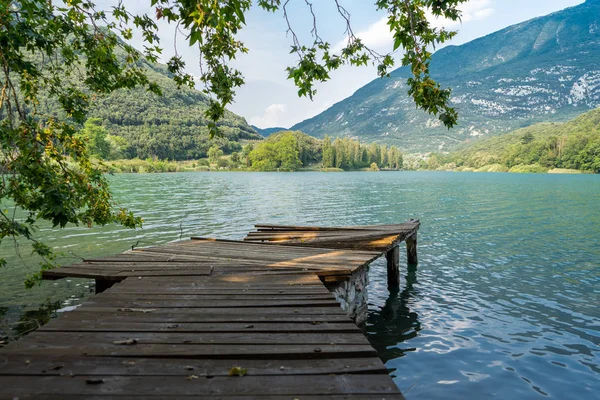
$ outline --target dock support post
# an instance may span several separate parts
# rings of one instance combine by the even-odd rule
[[[399,261],[399,246],[396,245],[386,253],[387,265],[388,288],[398,288],[400,284]]]
[[[407,261],[408,265],[417,265],[418,263],[417,250],[417,233],[415,232],[414,234],[406,239],[407,257]]]
[[[103,292],[113,286],[117,281],[113,280],[97,279],[95,279],[95,294],[98,294]]]

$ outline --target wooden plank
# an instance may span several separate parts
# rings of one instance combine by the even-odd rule
[[[212,239],[208,240],[204,238],[193,237],[189,240],[184,240],[182,241],[169,243],[170,246],[177,246],[207,249],[242,249],[246,251],[290,252],[289,250],[273,244],[271,243],[256,243],[244,241],[220,240]],[[317,248],[299,248],[294,250],[300,254],[317,254],[326,252],[327,251]]]
[[[167,280],[154,278],[132,279],[122,283],[128,287],[158,287],[184,289],[199,289],[203,288],[210,289],[233,288],[241,290],[252,288],[263,289],[283,289],[294,286],[306,286],[321,285],[319,278],[314,275],[300,273],[293,275],[274,275],[268,276],[262,275],[240,274],[236,274],[228,276],[194,277],[190,278],[180,277],[172,277]]]
[[[89,301],[86,302],[86,306],[97,307],[116,307],[145,308],[165,308],[198,309],[213,308],[211,309],[230,308],[242,309],[251,308],[265,308],[296,307],[300,308],[321,307],[340,307],[339,303],[334,299],[320,300],[256,300],[252,299],[248,300],[197,300],[175,299],[157,299],[135,300],[111,298],[96,299],[92,297]]]
[[[284,258],[296,258],[326,256],[330,255],[331,251],[315,248],[294,248],[279,246],[257,246],[257,243],[240,242],[240,244],[234,245],[220,245],[207,244],[203,245],[202,242],[192,241],[182,242],[159,246],[137,249],[136,253],[154,249],[160,249],[167,250],[176,254],[188,254],[183,252],[184,250],[194,252],[189,255],[221,255],[225,258],[227,255],[242,254],[248,254],[259,255],[263,257],[276,256]],[[360,260],[371,254],[368,252],[342,251],[333,251],[336,256]]]
[[[102,299],[107,298],[123,300],[168,300],[177,297],[178,300],[204,300],[208,301],[219,300],[310,300],[336,300],[332,293],[313,293],[307,292],[297,294],[293,292],[289,293],[284,291],[269,292],[265,293],[246,292],[238,292],[228,293],[218,292],[206,293],[202,292],[191,294],[157,294],[144,292],[132,293],[125,293],[112,291],[109,293],[104,293],[94,296],[94,299]]]
[[[224,269],[227,268],[233,273],[248,271],[265,271],[276,270],[276,269],[289,271],[290,267],[273,267],[269,268],[267,264],[258,262],[246,263],[235,263],[231,262],[207,262],[203,269],[198,269],[194,267],[176,266],[172,267],[167,264],[154,263],[157,265],[150,267],[138,267],[134,265],[117,265],[111,264],[101,265],[97,264],[84,266],[72,265],[59,268],[75,268],[83,270],[102,270],[111,272],[128,271],[167,271],[188,270],[192,271],[196,270],[200,272],[207,269],[208,273],[216,268]],[[298,271],[308,270],[308,268],[297,267]],[[201,272],[197,275],[202,275]]]
[[[137,270],[111,269],[97,268],[99,269],[70,267],[61,267],[52,270],[44,271],[44,277],[73,277],[88,278],[120,281],[129,276],[180,276],[195,276],[210,275],[211,271],[210,267],[202,269],[182,269],[184,268],[170,269],[166,268],[154,270]]]
[[[286,315],[290,314],[305,315],[345,315],[345,312],[339,307],[302,307],[298,306],[294,307],[282,307],[270,308],[266,307],[224,308],[202,308],[201,311],[192,311],[188,308],[165,308],[131,307],[127,305],[117,306],[113,306],[89,305],[85,303],[75,311],[98,312],[120,312],[124,314],[137,314],[139,313],[148,314],[152,313],[157,314],[163,313],[170,314],[189,314],[194,312],[206,315],[212,314],[223,315]]]
[[[152,277],[141,279],[132,279],[127,281],[127,285],[136,286],[161,287],[178,287],[182,289],[188,288],[211,288],[218,289],[237,288],[241,290],[253,288],[262,289],[272,288],[277,289],[296,286],[314,286],[320,284],[318,277],[312,274],[299,273],[295,274],[288,274],[284,276],[278,275],[269,276],[240,273],[227,276],[211,276],[209,280],[203,280],[204,276],[188,277],[172,277],[168,279],[163,279]]]
[[[210,359],[212,358],[227,359],[305,359],[347,358],[362,357],[376,357],[376,351],[369,345],[333,345],[277,344],[267,345],[233,344],[140,344],[129,346],[102,345],[97,343],[80,344],[76,343],[53,343],[43,344],[29,341],[22,341],[18,346],[13,343],[9,344],[3,351],[7,353],[17,353],[28,357],[42,352],[48,355],[69,355],[92,356],[121,357],[168,358]]]
[[[117,397],[109,395],[86,395],[84,396],[75,394],[61,395],[43,394],[39,395],[37,394],[33,396],[27,395],[21,395],[18,399],[52,400],[71,400],[75,399],[80,400],[83,398],[86,400],[104,400],[112,398],[117,398],[121,400],[157,399],[162,400],[166,398],[173,399],[188,399],[211,400],[217,399],[236,400],[279,400],[283,397],[280,395],[252,395],[217,396],[211,395],[207,396],[195,394],[193,395],[149,395],[137,396],[133,394],[127,395],[120,395]],[[400,394],[365,394],[355,395],[351,394],[319,396],[321,395],[310,396],[302,395],[301,400],[352,400],[356,399],[367,400],[389,400],[393,399],[404,400],[406,399]],[[301,397],[293,396],[286,396],[286,398],[298,399]]]
[[[356,266],[361,266],[368,262],[371,258],[363,257],[352,258],[350,257],[344,257],[344,251],[334,252],[330,252],[325,254],[305,255],[300,255],[296,256],[292,253],[284,254],[271,254],[242,252],[236,253],[228,251],[219,252],[203,253],[195,249],[175,249],[163,247],[158,247],[140,250],[139,252],[174,255],[183,255],[192,256],[204,259],[212,258],[219,259],[229,259],[234,264],[238,260],[252,260],[262,262],[269,265],[288,265],[293,266],[297,265],[308,264],[318,268],[320,266],[335,265],[343,267],[351,265]]]
[[[249,232],[244,241],[253,240],[268,240],[270,241],[292,239],[303,239],[307,241],[326,239],[337,239],[342,240],[346,239],[350,240],[362,236],[357,234],[348,234],[344,232],[334,232],[320,233],[296,231],[280,231],[276,232]],[[369,232],[365,232],[364,235],[370,234],[380,236],[386,235],[388,233],[379,232],[375,233]]]
[[[27,395],[21,395],[18,399],[52,400],[71,400],[75,399],[80,400],[83,398],[86,400],[104,400],[112,398],[117,398],[121,400],[157,399],[162,400],[166,398],[173,399],[188,399],[211,400],[217,399],[236,400],[279,400],[283,397],[280,395],[254,395],[215,396],[213,395],[205,396],[201,394],[185,395],[149,395],[137,396],[133,394],[127,395],[120,395],[117,397],[109,395],[86,395],[84,396],[76,394],[61,395],[43,394],[37,394],[33,396]],[[302,395],[301,400],[352,400],[356,399],[365,400],[406,400],[399,392],[398,394],[365,394],[355,395],[351,394],[335,395],[328,395],[322,396],[318,395],[310,396]],[[301,397],[293,396],[286,396],[286,398],[298,399]]]
[[[356,227],[330,226],[332,227],[314,226],[304,226],[284,225],[264,224],[255,224],[255,228],[259,229],[278,230],[289,230],[312,231],[348,231],[352,232],[357,231],[369,230],[369,228],[360,226]],[[381,229],[380,226],[376,229]]]
[[[257,232],[251,232],[243,239],[246,241],[253,241],[263,243],[270,241],[279,244],[283,246],[287,244],[296,247],[309,247],[313,248],[324,247],[332,249],[358,249],[380,251],[385,251],[412,235],[418,230],[420,224],[418,222],[406,224],[401,226],[370,227],[352,232],[352,231],[342,229],[325,231],[313,230],[302,230],[292,227],[288,229],[281,227],[277,229],[263,229],[259,228]]]
[[[334,333],[312,332],[290,333],[270,333],[255,332],[249,329],[244,332],[219,333],[221,334],[195,332],[191,333],[185,332],[68,332],[41,330],[31,333],[26,341],[18,341],[11,345],[11,349],[45,346],[77,346],[107,348],[111,351],[124,346],[115,342],[133,340],[137,341],[129,347],[157,344],[191,345],[302,345],[369,345],[368,341],[358,329],[353,333]]]
[[[367,226],[334,226],[330,227],[314,226],[304,226],[284,225],[280,225],[260,223],[253,226],[258,229],[271,229],[276,230],[280,229],[289,230],[314,230],[318,231],[339,230],[352,231],[356,230],[360,231],[365,230],[401,230],[407,227],[416,226],[420,225],[420,221],[416,220],[413,222],[407,222],[400,224],[369,225]]]
[[[48,376],[37,377],[33,386],[30,377],[12,376],[0,376],[0,386],[4,392],[10,393],[16,398],[27,394],[32,395],[44,394],[49,395],[78,395],[85,396],[103,394],[112,396],[133,394],[139,396],[168,396],[197,395],[201,393],[205,396],[233,396],[238,395],[249,396],[270,394],[276,396],[300,396],[311,395],[326,396],[338,394],[369,395],[367,394],[390,395],[399,394],[398,388],[390,384],[389,375],[333,375],[329,376],[317,375],[279,376],[275,379],[271,376],[246,376],[242,378],[236,378],[216,376],[210,379],[188,379],[181,377],[161,377],[158,383],[156,377],[123,377],[107,376],[96,384],[90,384],[88,377]]]
[[[195,263],[199,262],[192,256],[187,256],[182,254],[178,255],[171,255],[147,253],[136,251],[129,251],[129,252],[107,256],[90,258],[83,260],[86,262],[110,262],[117,263],[124,262],[124,263],[137,262],[180,263],[190,262]]]
[[[243,323],[252,324],[258,322],[289,323],[347,322],[352,320],[344,313],[322,313],[307,314],[288,312],[279,313],[275,312],[269,314],[265,313],[261,314],[240,312],[236,314],[219,312],[215,313],[206,313],[206,309],[201,313],[179,312],[169,309],[158,309],[148,312],[146,310],[126,312],[120,312],[113,310],[93,310],[89,312],[84,309],[79,308],[74,311],[62,315],[45,326],[47,328],[60,321],[73,320],[82,323],[93,324],[99,320],[109,322],[123,322],[166,323],[170,324],[177,323]]]
[[[129,284],[129,280],[136,281],[150,281],[149,277],[141,279],[130,279],[120,282],[118,288],[111,289],[121,292],[142,292],[147,288],[147,293],[194,294],[212,291],[218,291],[222,293],[231,293],[235,292],[244,293],[249,292],[258,293],[263,292],[263,293],[283,290],[287,292],[302,293],[328,293],[325,288],[314,283],[306,284],[293,284],[283,285],[275,284],[271,285],[265,284],[256,285],[248,284],[243,284],[239,287],[234,285],[217,285],[208,288],[206,284],[187,284],[182,283],[164,284],[149,284],[147,287],[138,282],[138,284]]]
[[[140,287],[132,287],[120,284],[112,288],[110,293],[117,295],[146,295],[150,296],[154,295],[161,296],[215,296],[222,295],[227,296],[244,295],[260,297],[261,296],[277,296],[281,295],[292,296],[331,296],[331,293],[322,287],[312,285],[308,286],[293,286],[282,289],[272,288],[246,288],[241,290],[237,288],[232,288],[208,289],[204,288],[198,289],[188,288],[179,292],[161,288],[149,287],[145,290]],[[126,280],[121,283],[126,283]]]
[[[117,281],[123,280],[126,277],[121,277],[109,271],[95,270],[90,270],[84,271],[76,269],[69,269],[64,267],[62,268],[57,268],[52,270],[42,271],[42,278],[45,279],[52,280],[64,278],[68,277],[79,278],[97,279]]]
[[[311,237],[315,238],[322,237],[337,236],[351,238],[372,235],[399,235],[414,231],[418,227],[406,227],[402,229],[378,229],[349,231],[345,230],[320,231],[300,230],[258,230],[249,232],[246,236],[267,236],[271,235],[275,237],[288,235],[293,236],[304,236],[309,238]]]
[[[188,269],[198,268],[201,271],[206,271],[210,272],[210,265],[202,262],[122,262],[108,262],[92,261],[88,262],[77,263],[62,267],[63,268],[67,267],[72,268],[82,268],[103,269],[107,268],[116,269],[133,269],[142,270],[169,269],[181,268]]]
[[[232,366],[240,366],[247,369],[247,376],[315,375],[344,374],[387,374],[387,370],[379,359],[374,357],[364,358],[330,359],[314,360],[310,362],[303,360],[287,360],[283,359],[269,360],[226,360],[212,359],[204,360],[182,359],[162,359],[91,357],[34,355],[26,358],[17,355],[0,353],[0,376],[64,376],[72,373],[78,376],[182,376],[186,377],[190,375],[203,376],[227,376]]]
[[[59,319],[41,327],[37,331],[86,332],[194,332],[200,333],[205,332],[218,333],[222,332],[271,333],[299,333],[304,332],[327,333],[357,333],[357,328],[350,320],[339,322],[299,321],[295,323],[285,322],[255,322],[251,323],[235,322],[174,323],[162,322],[140,322],[128,320],[101,320],[93,322],[88,320],[69,320]]]
[[[283,246],[277,243],[271,242],[259,242],[247,241],[245,240],[241,242],[240,241],[217,239],[198,237],[194,236],[190,237],[191,241],[197,241],[202,244],[207,245],[213,242],[221,242],[240,243],[244,243],[245,245],[266,246],[270,246],[276,249]],[[312,251],[326,251],[339,250],[337,249],[329,249],[322,247],[312,247],[308,246],[306,247],[298,247],[293,251],[299,252],[305,249],[309,249]],[[351,251],[355,254],[369,255],[374,256],[381,253],[377,251],[368,250],[354,249]],[[267,251],[271,251],[272,250],[266,247]]]

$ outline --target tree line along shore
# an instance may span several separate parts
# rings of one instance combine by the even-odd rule
[[[126,140],[120,136],[110,135],[102,125],[102,120],[94,118],[87,121],[81,132],[91,155],[104,163],[108,172],[117,173],[142,173],[208,171],[339,171],[422,170],[482,172],[553,173],[600,173],[600,108],[584,114],[566,123],[543,123],[534,125],[503,135],[464,143],[461,147],[450,153],[404,154],[398,147],[378,143],[364,144],[349,138],[330,139],[327,135],[322,141],[298,131],[280,131],[263,140],[216,141],[203,153],[203,157],[192,160],[162,160],[156,156],[143,159],[131,157]]]

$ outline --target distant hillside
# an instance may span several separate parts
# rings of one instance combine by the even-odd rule
[[[217,144],[227,152],[235,151],[241,148],[237,142],[242,139],[262,139],[243,118],[229,111],[219,125],[223,136],[210,140],[208,135],[207,120],[204,116],[208,101],[206,96],[199,91],[185,87],[179,88],[172,80],[166,66],[159,64],[153,64],[142,60],[150,80],[158,83],[164,96],[158,96],[142,88],[119,90],[103,97],[96,98],[92,105],[89,117],[100,118],[110,134],[124,138],[128,144],[125,154],[129,157],[169,159],[173,160],[196,159],[205,157],[210,146]],[[57,112],[59,106],[45,98],[43,106],[51,112]]]
[[[251,125],[252,128],[262,136],[264,137],[268,137],[273,134],[279,132],[287,130],[287,128],[277,127],[269,128],[265,128],[263,129],[253,125]]]
[[[571,169],[600,173],[600,108],[586,113],[566,123],[542,123],[523,128],[501,136],[478,140],[448,155],[434,155],[429,158],[427,167],[434,169],[442,166],[442,169],[466,167],[478,170],[505,171],[541,172],[556,168]]]
[[[460,114],[459,126],[451,130],[444,129],[436,118],[416,109],[407,93],[406,79],[410,74],[408,67],[395,70],[389,79],[377,79],[360,89],[353,95],[313,118],[302,122],[290,128],[321,138],[325,136],[358,138],[362,141],[395,144],[408,151],[447,151],[468,139],[499,134],[544,121],[566,121],[586,111],[600,106],[600,0],[588,0],[584,4],[518,24],[460,46],[448,46],[433,55],[432,74],[442,85],[453,88],[452,102]]]

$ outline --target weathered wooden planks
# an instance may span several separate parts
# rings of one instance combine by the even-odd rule
[[[19,341],[10,344],[0,351],[0,398],[72,399],[181,398],[273,399],[277,398],[328,399],[403,399],[376,353],[322,283],[347,279],[352,273],[394,247],[397,261],[397,243],[409,237],[416,243],[418,221],[400,225],[332,228],[261,226],[243,242],[197,238],[187,241],[133,250],[119,255],[92,259],[43,273],[46,280],[74,276],[96,279],[100,294]],[[233,366],[244,370],[245,376],[229,376]]]
[[[289,272],[316,273],[321,276],[336,275],[349,275],[355,270],[369,263],[381,254],[374,252],[327,249],[316,249],[300,247],[294,248],[241,242],[192,240],[183,242],[134,250],[120,255],[92,259],[69,266],[59,268],[44,272],[44,279],[58,279],[69,276],[74,277],[87,277],[99,280],[121,281],[127,277],[142,277],[161,276],[168,277],[209,275],[213,272],[220,274],[248,273],[263,274],[267,272],[278,274]]]
[[[299,375],[295,376],[281,375],[275,379],[271,376],[221,377],[223,376],[201,377],[191,374],[187,378],[167,376],[156,377],[134,376],[111,376],[90,378],[85,376],[44,376],[36,378],[36,387],[30,387],[31,377],[18,376],[0,377],[0,385],[3,391],[13,393],[17,397],[22,398],[26,395],[71,395],[87,398],[94,395],[114,396],[129,395],[144,397],[151,396],[206,396],[203,398],[218,398],[216,396],[246,396],[250,398],[267,394],[282,397],[325,396],[349,394],[358,396],[378,394],[380,398],[399,397],[399,392],[390,385],[390,378],[386,375]]]
[[[346,227],[317,227],[295,226],[285,226],[262,224],[255,225],[256,231],[250,232],[244,240],[251,242],[271,242],[286,246],[319,248],[340,249],[351,250],[356,249],[377,251],[380,255],[410,237],[415,237],[420,225],[419,220],[412,220],[404,224]]]
[[[315,360],[310,363],[300,360],[254,360],[251,364],[244,360],[227,360],[211,359],[207,360],[163,359],[141,358],[135,360],[109,357],[84,357],[64,355],[55,357],[44,355],[38,355],[34,358],[26,358],[16,354],[0,353],[0,376],[62,376],[74,374],[81,376],[180,376],[186,377],[192,374],[199,376],[228,376],[232,365],[237,365],[246,368],[248,376],[301,375],[318,375],[335,374],[343,371],[347,374],[384,374],[388,371],[377,358],[355,358]]]

